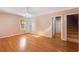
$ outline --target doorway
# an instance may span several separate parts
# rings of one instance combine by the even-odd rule
[[[67,41],[78,43],[78,14],[73,14],[71,15],[67,15]]]
[[[61,16],[59,16],[55,17],[55,19],[53,21],[53,37],[57,38],[61,38]]]

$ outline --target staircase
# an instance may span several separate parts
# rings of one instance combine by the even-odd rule
[[[67,28],[68,28],[67,31],[67,35],[68,41],[78,43],[78,23],[74,22],[74,23],[69,24]]]

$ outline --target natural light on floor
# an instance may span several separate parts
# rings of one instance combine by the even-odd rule
[[[20,38],[20,40],[19,47],[23,50],[24,50],[27,43],[27,41],[26,36],[25,38],[24,36]]]

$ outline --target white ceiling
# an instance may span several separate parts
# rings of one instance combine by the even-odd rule
[[[4,11],[7,12],[12,13],[23,16],[28,15],[30,15],[35,16],[48,13],[53,12],[64,10],[71,9],[73,7],[0,7],[0,11]],[[28,13],[29,13],[30,14],[28,14]]]
[[[0,11],[8,12],[11,13],[23,16],[26,14],[26,8],[24,7],[0,7]]]
[[[29,13],[32,13],[30,14],[37,16],[35,15],[40,15],[48,13],[49,13],[53,12],[51,13],[55,12],[65,10],[71,9],[73,7],[33,7],[29,8]]]

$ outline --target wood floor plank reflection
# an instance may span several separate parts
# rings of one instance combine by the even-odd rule
[[[23,52],[21,51],[25,52],[23,51],[30,52],[52,52],[65,51],[77,51],[77,46],[79,45],[74,43],[61,41],[56,41],[54,40],[59,38],[55,38],[51,39],[46,37],[34,35],[28,34],[24,34],[22,35],[18,35],[10,37],[5,38],[1,38],[0,41],[0,52]],[[70,45],[72,45],[73,44],[72,48]]]

